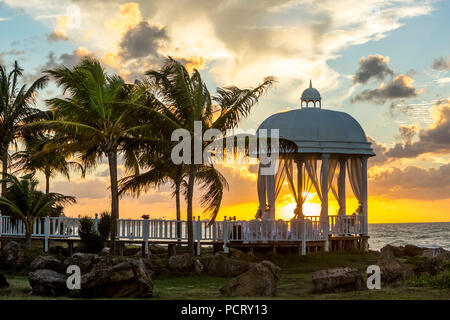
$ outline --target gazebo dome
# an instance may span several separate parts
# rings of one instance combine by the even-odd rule
[[[278,113],[269,117],[259,126],[258,131],[262,129],[268,129],[266,133],[270,135],[270,129],[279,129],[279,136],[297,144],[299,153],[319,153],[342,154],[355,154],[372,156],[375,155],[360,124],[351,116],[347,113],[316,108],[302,108],[284,112]]]
[[[320,103],[319,104],[320,109],[321,107],[321,98],[320,94],[318,90],[312,87],[312,82],[310,79],[310,83],[309,88],[308,88],[304,90],[301,96],[301,107],[303,107],[303,103],[305,102],[307,108],[309,104],[309,102],[313,102],[314,107],[316,107],[316,102]]]

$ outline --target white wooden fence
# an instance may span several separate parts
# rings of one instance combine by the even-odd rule
[[[302,243],[302,253],[306,255],[306,242],[311,241],[324,241],[328,244],[328,235],[337,235],[341,236],[363,234],[367,232],[364,221],[363,216],[329,216],[327,234],[327,221],[321,221],[319,217],[308,217],[304,220],[285,221],[281,220],[271,221],[262,221],[256,220],[246,221],[233,219],[215,222],[210,225],[208,220],[200,220],[200,217],[194,218],[193,227],[194,240],[197,244],[197,251],[200,252],[201,241],[214,242],[223,242],[225,251],[228,251],[228,243],[232,242],[255,243],[278,242],[289,241]],[[152,240],[167,241],[185,241],[188,237],[187,221],[181,220],[143,219],[118,219],[117,239],[121,240],[140,241],[144,242],[146,252],[148,252],[148,242]],[[45,251],[48,251],[48,239],[53,238],[78,239],[79,218],[59,217],[45,217],[39,219],[33,224],[32,238],[44,238]],[[21,237],[25,236],[25,226],[19,219],[13,224],[10,216],[0,216],[0,236],[14,236]],[[98,224],[97,214],[94,221],[96,229]],[[179,228],[180,234],[176,234]]]

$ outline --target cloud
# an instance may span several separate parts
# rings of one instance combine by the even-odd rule
[[[68,40],[69,38],[67,34],[68,24],[69,17],[67,16],[59,16],[55,19],[57,19],[57,23],[54,30],[53,31],[48,37],[48,39],[53,41],[64,40]]]
[[[432,66],[433,69],[436,70],[441,71],[446,70],[450,70],[450,57],[445,57],[441,56],[433,61]]]
[[[375,103],[382,104],[387,100],[392,99],[407,98],[416,97],[420,93],[413,85],[414,80],[408,76],[399,74],[390,82],[386,86],[383,82],[378,89],[368,89],[363,91],[359,93],[351,99],[352,103],[359,101],[371,101]]]
[[[418,132],[419,136],[418,141],[412,141],[408,139],[400,143],[396,144],[386,152],[386,156],[393,158],[410,158],[427,153],[450,153],[450,100],[441,100],[433,107],[432,111],[434,119],[434,123],[429,127],[420,131],[416,128],[413,129],[414,135]]]
[[[374,55],[370,55],[366,58],[362,57],[359,62],[359,68],[355,74],[353,80],[354,83],[359,83],[364,84],[368,82],[371,78],[375,78],[379,80],[383,80],[387,75],[393,75],[393,71],[388,66],[389,61],[389,57],[388,58],[378,54]]]
[[[121,55],[126,59],[133,59],[147,57],[151,57],[155,58],[159,56],[158,49],[160,46],[161,42],[168,39],[165,28],[151,25],[146,21],[142,21],[136,26],[128,30],[124,35],[120,43]]]
[[[78,198],[100,199],[104,198],[109,195],[109,189],[108,191],[109,184],[103,180],[97,179],[82,179],[84,180],[72,181],[69,183],[66,181],[57,181],[50,186],[54,190],[58,190],[58,192],[67,195],[74,196]]]
[[[371,175],[369,182],[370,194],[382,196],[387,198],[396,199],[433,200],[447,199],[450,198],[450,163],[436,168],[426,169],[414,166],[409,166],[404,169],[394,168],[388,169]]]

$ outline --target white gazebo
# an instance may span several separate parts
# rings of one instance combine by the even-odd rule
[[[270,129],[279,129],[279,139],[288,140],[296,146],[296,150],[287,152],[280,151],[278,159],[278,167],[272,175],[262,175],[261,171],[264,165],[260,163],[257,183],[260,208],[257,215],[261,220],[275,220],[276,216],[275,207],[275,202],[283,184],[287,180],[292,196],[297,204],[294,214],[294,220],[311,218],[303,215],[303,205],[313,186],[321,202],[320,221],[326,223],[325,227],[333,234],[332,229],[339,226],[340,222],[344,221],[348,211],[346,207],[346,182],[347,176],[350,183],[352,192],[360,204],[350,216],[357,217],[361,227],[361,235],[367,235],[367,162],[368,158],[375,155],[360,124],[353,117],[346,113],[330,110],[322,109],[320,92],[312,87],[311,80],[310,85],[301,95],[301,108],[272,115],[262,122],[258,129],[259,134],[263,128],[270,135]],[[328,206],[328,195],[331,190],[339,205],[338,215],[329,215]]]

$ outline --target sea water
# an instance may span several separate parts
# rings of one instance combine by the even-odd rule
[[[407,244],[417,245],[416,246],[433,248],[440,247],[450,251],[450,222],[445,222],[443,223],[395,223],[369,224],[369,245],[371,250],[379,250],[384,246],[388,244],[396,246],[403,246]]]

